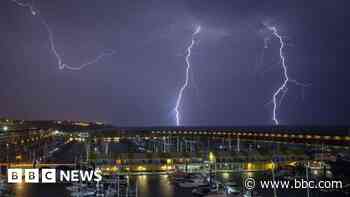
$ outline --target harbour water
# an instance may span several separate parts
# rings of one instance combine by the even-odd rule
[[[130,182],[136,183],[139,197],[193,197],[192,189],[188,188],[181,188],[179,187],[171,181],[171,175],[154,175],[149,174],[145,175],[129,175],[128,177]],[[28,184],[23,183],[19,184],[10,184],[11,197],[70,197],[71,193],[66,188],[69,184]],[[243,181],[246,177],[261,178],[268,180],[272,180],[272,177],[265,173],[259,172],[231,172],[229,173],[220,173],[216,174],[215,179],[223,183],[228,182],[234,182],[242,188],[243,188]],[[60,150],[60,152],[53,157],[54,160],[63,161],[74,161],[75,158],[84,153],[84,147],[80,144],[72,144]],[[307,189],[299,189],[289,190],[285,189],[277,191],[277,196],[289,197],[302,196],[307,196]],[[323,192],[315,189],[310,191],[310,197],[323,197],[330,196],[338,197],[347,196],[343,193],[339,192]],[[130,144],[113,144],[111,147],[111,151],[126,151]],[[274,196],[272,190],[258,190],[258,196],[265,197],[269,197]]]
[[[130,177],[131,181],[137,181],[138,189],[138,196],[141,197],[192,197],[192,189],[180,188],[171,183],[169,175],[142,175],[140,176],[136,176]],[[15,197],[70,197],[70,193],[65,189],[66,184],[12,184],[13,193]],[[278,196],[288,197],[303,196],[307,196],[306,190],[279,190],[277,193]],[[317,190],[310,190],[310,197],[334,197],[341,197],[346,195],[339,192],[328,192],[324,193]],[[236,180],[239,184],[241,175],[225,174],[220,174],[221,178],[224,180]],[[269,197],[273,196],[273,191],[259,191],[259,196],[265,197]],[[249,175],[254,177],[254,172]]]

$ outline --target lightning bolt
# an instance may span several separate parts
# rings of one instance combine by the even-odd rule
[[[61,70],[65,69],[65,68],[69,70],[80,70],[89,65],[94,64],[100,61],[103,57],[108,56],[114,55],[116,52],[113,50],[108,50],[103,52],[99,55],[93,59],[83,64],[76,66],[72,66],[64,63],[59,52],[57,51],[54,40],[54,35],[52,30],[49,25],[46,21],[40,14],[38,10],[34,7],[34,0],[31,1],[31,3],[24,3],[17,0],[10,0],[15,3],[19,6],[24,8],[28,8],[33,16],[35,16],[39,17],[48,34],[48,37],[50,45],[50,49],[51,51],[54,55],[57,61],[58,68]]]
[[[188,87],[189,83],[191,63],[190,64],[190,59],[193,46],[196,44],[195,36],[200,33],[201,29],[201,26],[197,26],[195,30],[192,34],[192,37],[190,45],[187,48],[187,54],[185,59],[186,65],[186,71],[184,84],[181,87],[178,93],[176,104],[175,108],[174,109],[176,113],[176,125],[179,126],[180,124],[180,110],[179,110],[181,103],[184,91]]]
[[[273,106],[273,112],[272,119],[277,126],[280,122],[277,117],[277,111],[279,106],[282,102],[288,90],[288,86],[287,88],[288,83],[293,83],[296,85],[304,87],[309,86],[306,84],[304,84],[290,78],[288,74],[288,68],[286,64],[286,58],[283,51],[285,46],[285,43],[282,37],[275,26],[269,26],[265,24],[268,30],[272,32],[272,35],[278,39],[280,44],[279,53],[280,58],[281,62],[281,66],[283,71],[283,81],[281,85],[273,94],[272,100]],[[265,44],[265,48],[267,48],[266,43]],[[280,99],[277,98],[281,97],[280,98]]]
[[[24,3],[17,0],[10,0],[15,3],[19,6],[26,8],[28,8],[31,12],[31,13],[34,17],[37,13],[35,10],[34,5],[33,7],[34,1],[34,0],[31,1],[31,3]]]

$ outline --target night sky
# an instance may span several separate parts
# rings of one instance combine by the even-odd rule
[[[189,44],[196,25],[201,25],[203,31],[197,36],[191,59],[191,83],[184,96],[181,108],[182,124],[189,126],[207,126],[272,125],[272,106],[269,102],[274,91],[281,85],[282,73],[279,56],[279,43],[263,25],[264,21],[276,26],[286,42],[284,53],[291,78],[311,85],[305,88],[288,83],[288,92],[278,111],[280,122],[285,125],[347,125],[350,120],[349,61],[350,25],[349,0],[309,0],[305,1],[287,0],[75,0],[35,0],[34,5],[41,16],[33,16],[28,8],[24,8],[9,0],[2,0],[0,8],[1,17],[0,44],[0,101],[1,105],[0,116],[21,119],[57,119],[101,121],[120,126],[175,126],[174,108],[178,91],[184,81],[186,48]],[[81,71],[60,70],[55,57],[51,50],[47,32],[40,17],[44,18],[53,32],[56,47],[64,62],[73,66],[83,64],[107,50],[116,50],[116,55],[105,57],[97,63],[86,67]],[[263,59],[264,41],[269,38],[269,47],[265,50]]]

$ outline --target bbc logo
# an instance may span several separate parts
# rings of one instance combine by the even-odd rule
[[[8,169],[8,183],[22,183],[23,181],[23,176],[24,178],[24,182],[27,183],[39,183],[40,181],[40,176],[41,178],[41,183],[56,183],[56,170],[54,169],[41,169],[41,172],[39,172],[39,169]]]

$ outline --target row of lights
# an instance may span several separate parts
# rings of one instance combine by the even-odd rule
[[[343,140],[350,141],[350,136],[332,136],[334,137],[328,136],[313,135],[293,134],[284,134],[264,133],[245,133],[237,132],[239,133],[233,132],[234,133],[228,132],[229,133],[223,132],[213,132],[213,133],[205,131],[182,131],[172,131],[174,132],[168,131],[162,131],[164,132],[158,131],[152,131],[152,134],[188,134],[193,135],[191,134],[198,135],[213,135],[220,136],[224,135],[235,136],[245,136],[264,137],[268,137],[285,138],[289,138],[310,139],[314,139],[335,140],[339,140],[337,141]],[[120,137],[110,137],[106,138],[101,138],[106,142],[118,142],[120,141]],[[149,137],[144,137],[145,140],[152,139]],[[130,137],[130,139],[137,139],[134,137]],[[153,139],[157,139],[157,137],[152,137]],[[97,138],[94,138],[95,142],[97,141]]]
[[[102,168],[102,171],[111,172],[117,172],[119,170],[117,166],[112,166],[114,167],[106,167]],[[160,168],[162,171],[172,170],[175,168],[171,165],[162,165]],[[139,165],[141,166],[137,166],[136,171],[143,172],[147,171],[148,170],[146,166],[145,166]],[[130,171],[130,168],[128,167],[124,169],[127,171]]]
[[[38,137],[34,137],[25,139],[21,139],[20,142],[20,144],[23,144],[27,142],[27,143],[31,142],[38,141],[43,138],[48,136],[40,136]],[[19,143],[16,141],[13,141],[9,143],[16,145]]]
[[[152,134],[187,134],[192,135],[190,134],[201,135],[226,135],[241,136],[245,136],[266,137],[291,138],[308,139],[312,139],[339,140],[343,140],[350,141],[350,136],[340,137],[342,136],[333,136],[335,137],[328,136],[312,135],[292,134],[288,134],[260,133],[254,133],[248,132],[250,133],[245,133],[237,132],[239,133],[233,132],[220,132],[200,131],[152,131]]]
[[[115,142],[119,142],[120,140],[120,138],[119,137],[115,137],[113,138],[103,138],[103,141],[108,142],[113,142],[111,141]],[[97,138],[95,138],[95,143],[97,140]]]

